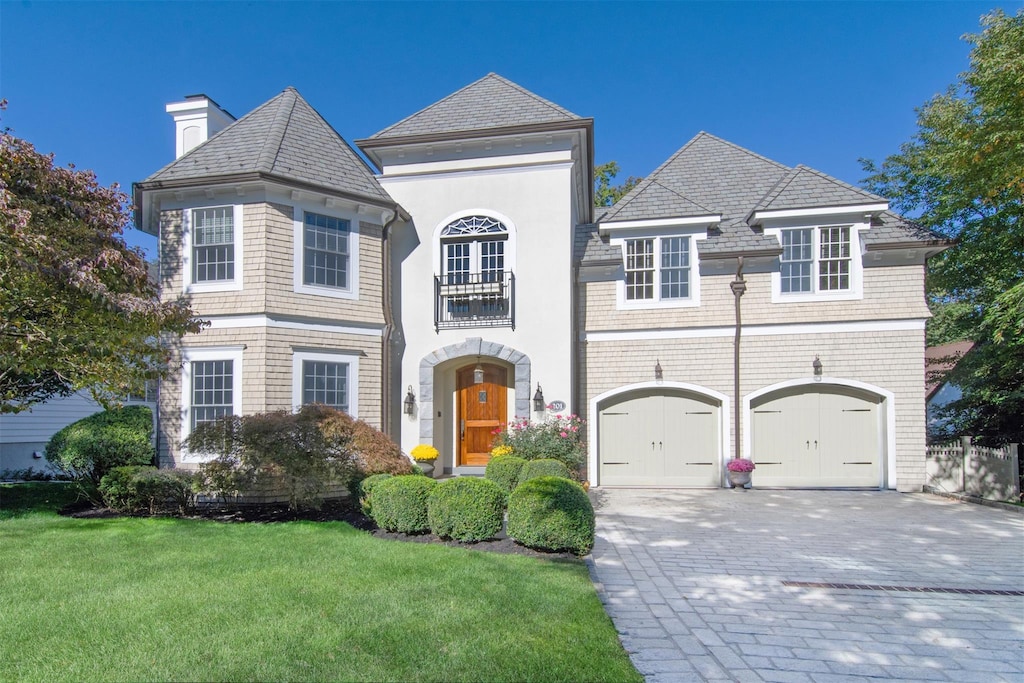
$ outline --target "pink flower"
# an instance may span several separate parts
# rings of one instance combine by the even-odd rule
[[[564,438],[568,437],[568,436],[567,432],[563,431],[559,433],[561,437]]]

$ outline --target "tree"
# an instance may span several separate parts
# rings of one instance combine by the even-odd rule
[[[41,154],[6,128],[0,134],[0,412],[16,412],[44,400],[87,388],[105,405],[141,389],[144,381],[168,371],[169,350],[161,341],[161,335],[200,331],[201,324],[184,301],[159,302],[156,285],[147,277],[147,265],[140,250],[128,247],[121,236],[129,218],[128,198],[114,186],[101,187],[92,172],[53,166],[53,155]]]
[[[952,433],[975,435],[992,444],[1024,440],[1024,291],[1024,9],[1011,17],[997,10],[981,18],[982,33],[964,37],[971,44],[970,67],[948,91],[931,99],[918,112],[918,132],[879,168],[869,161],[862,162],[871,175],[865,182],[870,191],[891,198],[895,209],[916,219],[922,225],[956,241],[954,246],[932,261],[927,287],[935,318],[930,325],[932,343],[972,338],[978,345],[949,375],[948,380],[959,385],[965,395],[946,410]]]
[[[618,186],[610,184],[620,170],[616,161],[610,161],[595,168],[594,179],[594,204],[598,207],[612,206],[638,184],[643,178],[631,176]]]

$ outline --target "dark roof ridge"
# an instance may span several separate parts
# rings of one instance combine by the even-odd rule
[[[655,178],[652,177],[644,186],[644,191],[654,185],[701,209],[711,215],[717,213],[689,197],[674,190],[661,183]],[[614,220],[615,215],[622,212],[632,202],[638,198],[643,192],[636,193],[635,196],[632,191],[612,207],[611,206],[603,218]]]
[[[581,117],[558,105],[526,89],[522,86],[514,82],[509,80],[494,72],[490,72],[484,78],[493,77],[511,87],[530,97],[539,103],[551,109],[560,114],[567,114],[577,119]]]
[[[817,169],[799,163],[795,168],[801,170],[809,172],[822,178],[828,180],[845,188],[859,193],[867,197],[880,201],[888,203],[886,199],[868,191],[848,183],[842,180]]]
[[[779,179],[754,205],[744,220],[748,224],[754,213],[770,203],[769,198],[775,198],[785,190],[793,181],[799,173],[799,164],[798,167],[789,169],[787,173],[783,174]]]
[[[282,142],[296,104],[297,98],[301,97],[295,89],[289,86],[274,99],[290,96],[291,101],[283,106],[278,108],[258,157],[256,167],[261,170],[266,171],[273,169],[276,160],[280,153]]]

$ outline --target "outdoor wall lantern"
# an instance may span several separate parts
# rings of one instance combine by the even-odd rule
[[[654,370],[655,378],[656,382],[660,384],[663,380],[663,370],[660,364],[660,360],[657,360]]]
[[[479,357],[478,357],[476,366],[473,372],[474,382],[476,384],[482,384],[484,381],[484,370],[482,366],[479,361]]]
[[[539,413],[546,411],[546,402],[540,385],[538,382],[537,389],[532,399],[534,411]]]
[[[415,412],[415,397],[413,393],[413,389],[411,385],[408,385],[407,394],[403,403],[405,415],[413,416]]]
[[[823,365],[818,356],[816,356],[812,364],[813,369],[814,381],[821,381],[822,377],[823,369]]]

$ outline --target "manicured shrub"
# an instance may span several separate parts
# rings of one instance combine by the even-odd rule
[[[499,484],[487,479],[460,477],[443,481],[434,487],[428,499],[428,521],[433,533],[441,537],[466,542],[477,542],[491,538],[499,532],[502,525],[506,493]]]
[[[191,472],[179,470],[161,470],[148,466],[125,466],[114,468],[102,478],[99,489],[105,505],[118,512],[125,513],[147,512],[151,514],[164,513],[173,513],[184,514],[194,507],[195,497],[194,487],[195,477]]]
[[[360,506],[364,514],[368,516],[372,516],[372,492],[374,487],[381,482],[394,476],[387,473],[379,473],[367,477],[360,482],[358,488],[358,495]]]
[[[429,531],[428,504],[429,495],[438,482],[428,477],[403,475],[392,477],[373,485],[372,517],[379,527],[388,531],[413,534]]]
[[[123,513],[136,512],[140,508],[136,503],[131,485],[133,479],[139,472],[148,470],[156,471],[156,467],[148,466],[121,466],[113,468],[102,478],[98,488],[105,505],[111,509]]]
[[[578,555],[584,555],[592,549],[594,541],[595,521],[593,508],[585,491],[576,483],[567,479],[549,476],[531,479],[518,486],[509,496],[507,533],[519,543],[532,548],[551,551],[570,551]]]
[[[544,476],[553,476],[569,479],[571,478],[569,470],[562,462],[552,459],[540,459],[526,462],[519,474],[518,481],[518,485],[528,480]]]
[[[485,478],[494,482],[503,488],[506,494],[510,493],[518,483],[521,471],[528,461],[512,454],[492,457],[485,470]]]
[[[231,416],[201,425],[186,440],[185,445],[192,452],[211,453],[216,456],[201,467],[204,484],[214,487],[211,492],[225,497],[253,486],[265,486],[283,491],[287,496],[291,508],[319,507],[330,484],[348,482],[358,467],[354,435],[325,425],[337,421],[343,413],[322,405],[312,404],[304,406],[296,413],[280,411],[242,416]]]
[[[152,465],[156,453],[152,443],[153,422],[151,410],[145,406],[129,406],[123,408],[98,412],[63,428],[52,437],[45,448],[46,459],[57,469],[76,478],[87,478],[97,485],[113,467],[131,465]]]

